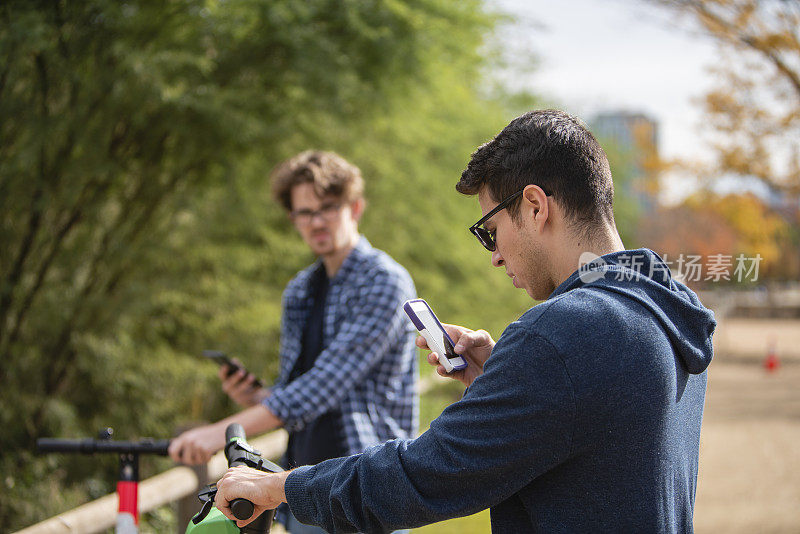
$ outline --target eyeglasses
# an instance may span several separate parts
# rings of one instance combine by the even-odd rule
[[[321,206],[320,209],[316,210],[303,209],[290,212],[290,216],[294,223],[300,226],[306,226],[311,224],[315,216],[319,216],[324,222],[330,222],[334,220],[342,206],[340,203],[326,203]]]
[[[496,243],[494,239],[495,232],[491,232],[482,226],[488,220],[497,213],[509,206],[509,204],[523,193],[524,189],[514,193],[502,201],[494,208],[468,229],[473,234],[474,234],[484,248],[491,252],[496,251]],[[546,196],[550,196],[547,192],[542,189]]]
[[[522,194],[523,190],[521,190],[514,193],[502,201],[494,208],[469,228],[469,231],[474,234],[484,248],[491,252],[496,251],[496,244],[494,240],[494,234],[482,226],[485,222],[497,213],[506,208],[514,200]]]

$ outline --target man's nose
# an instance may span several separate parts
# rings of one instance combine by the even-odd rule
[[[322,211],[316,211],[311,213],[309,224],[313,227],[318,228],[326,225],[326,220],[323,215]]]
[[[491,257],[492,265],[496,267],[500,267],[504,265],[504,261],[502,257],[502,256],[496,248],[492,253]]]

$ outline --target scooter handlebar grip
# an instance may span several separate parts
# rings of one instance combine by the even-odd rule
[[[231,423],[226,429],[226,443],[230,441],[235,438],[246,439],[246,435],[243,428],[241,424],[237,423]]]
[[[237,519],[242,520],[250,518],[254,511],[254,504],[249,500],[242,498],[237,498],[230,501],[229,506],[233,514]]]

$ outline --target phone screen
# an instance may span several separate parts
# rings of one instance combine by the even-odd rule
[[[438,344],[438,347],[430,347],[434,351],[445,356],[449,359],[460,357],[455,353],[452,341],[437,318],[427,304],[421,300],[409,302],[411,308],[418,319],[433,339],[434,344]]]

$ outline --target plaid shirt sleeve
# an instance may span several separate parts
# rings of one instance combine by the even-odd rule
[[[402,279],[390,271],[379,270],[375,272],[363,273],[355,299],[350,300],[348,312],[343,322],[337,326],[337,332],[317,359],[312,369],[287,384],[276,385],[268,398],[264,400],[264,405],[282,420],[286,429],[291,432],[300,430],[309,422],[340,404],[347,394],[366,379],[370,372],[392,353],[391,346],[400,336],[406,335],[406,321],[402,309],[402,303],[408,295],[408,289]]]

